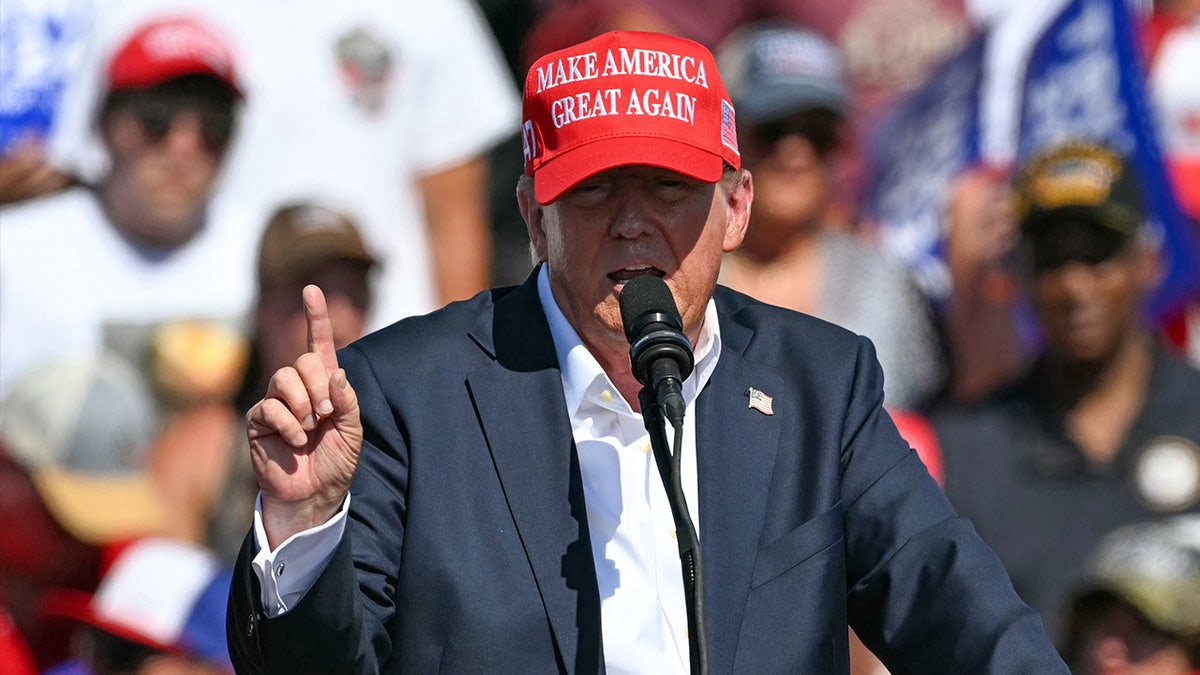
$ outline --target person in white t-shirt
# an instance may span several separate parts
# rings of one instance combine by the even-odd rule
[[[19,374],[55,358],[93,353],[103,347],[116,349],[139,365],[152,365],[163,394],[201,397],[231,392],[240,374],[246,346],[241,334],[253,292],[253,264],[256,232],[245,217],[210,200],[234,128],[241,93],[231,51],[212,28],[191,19],[177,18],[146,24],[133,33],[105,66],[105,86],[94,121],[113,162],[93,187],[83,187],[0,211],[0,391],[6,388]]]
[[[447,301],[467,298],[489,283],[490,239],[486,205],[486,153],[494,144],[514,134],[519,116],[517,93],[493,38],[470,0],[382,3],[369,0],[276,2],[232,0],[131,0],[111,5],[97,21],[94,50],[101,55],[133,24],[154,13],[191,12],[226,30],[234,40],[247,101],[220,190],[223,197],[252,211],[260,233],[270,214],[286,203],[305,201],[332,204],[359,223],[367,246],[378,254],[381,264],[377,298],[369,327],[375,329],[406,316],[428,312]],[[89,83],[78,82],[66,93],[67,116],[52,142],[57,156],[75,171],[90,176],[103,164],[103,153],[82,152],[88,132],[79,112]]]

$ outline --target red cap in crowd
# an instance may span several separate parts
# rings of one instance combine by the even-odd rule
[[[734,117],[734,110],[711,53],[697,42],[662,34],[618,31],[545,55],[532,64],[525,82],[522,131],[526,174],[535,178],[535,199],[547,205],[583,179],[610,168],[627,165],[645,165],[666,168],[705,182],[716,182],[721,177],[724,163],[740,169]]]
[[[197,20],[186,17],[172,17],[147,24],[137,30],[114,54],[108,70],[108,90],[113,91],[147,88],[185,75],[211,75],[221,80],[240,96],[242,95],[234,68],[234,57],[228,46],[213,30]]]

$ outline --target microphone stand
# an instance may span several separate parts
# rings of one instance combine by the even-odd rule
[[[681,469],[681,454],[683,434],[682,424],[675,429],[674,452],[669,448],[665,417],[653,388],[643,387],[638,396],[646,428],[649,434],[653,452],[668,499],[675,524],[683,577],[688,628],[690,665],[692,675],[708,675],[707,646],[704,623],[702,571],[697,531],[691,519],[682,485]]]

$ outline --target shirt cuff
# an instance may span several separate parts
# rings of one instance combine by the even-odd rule
[[[261,492],[256,501],[253,528],[258,551],[252,561],[252,567],[260,583],[262,605],[268,618],[275,618],[286,613],[298,604],[322,572],[338,545],[344,533],[350,501],[349,493],[338,512],[323,524],[292,535],[274,551],[270,550],[262,519]]]

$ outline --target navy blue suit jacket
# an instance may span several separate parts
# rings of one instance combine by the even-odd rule
[[[603,673],[600,607],[578,463],[551,336],[537,298],[536,274],[518,288],[487,292],[424,317],[403,320],[344,349],[339,356],[359,397],[367,437],[354,482],[347,534],[316,584],[291,612],[274,620],[263,617],[250,560],[255,550],[248,539],[237,568],[228,623],[231,651],[239,672]],[[835,673],[847,671],[847,622],[895,673],[1065,673],[1035,614],[1018,600],[999,562],[964,519],[958,517],[882,409],[882,375],[869,342],[838,327],[719,288],[715,292],[723,344],[718,366],[696,403],[699,515],[710,664],[712,673]],[[773,416],[747,405],[751,386],[773,396]]]

